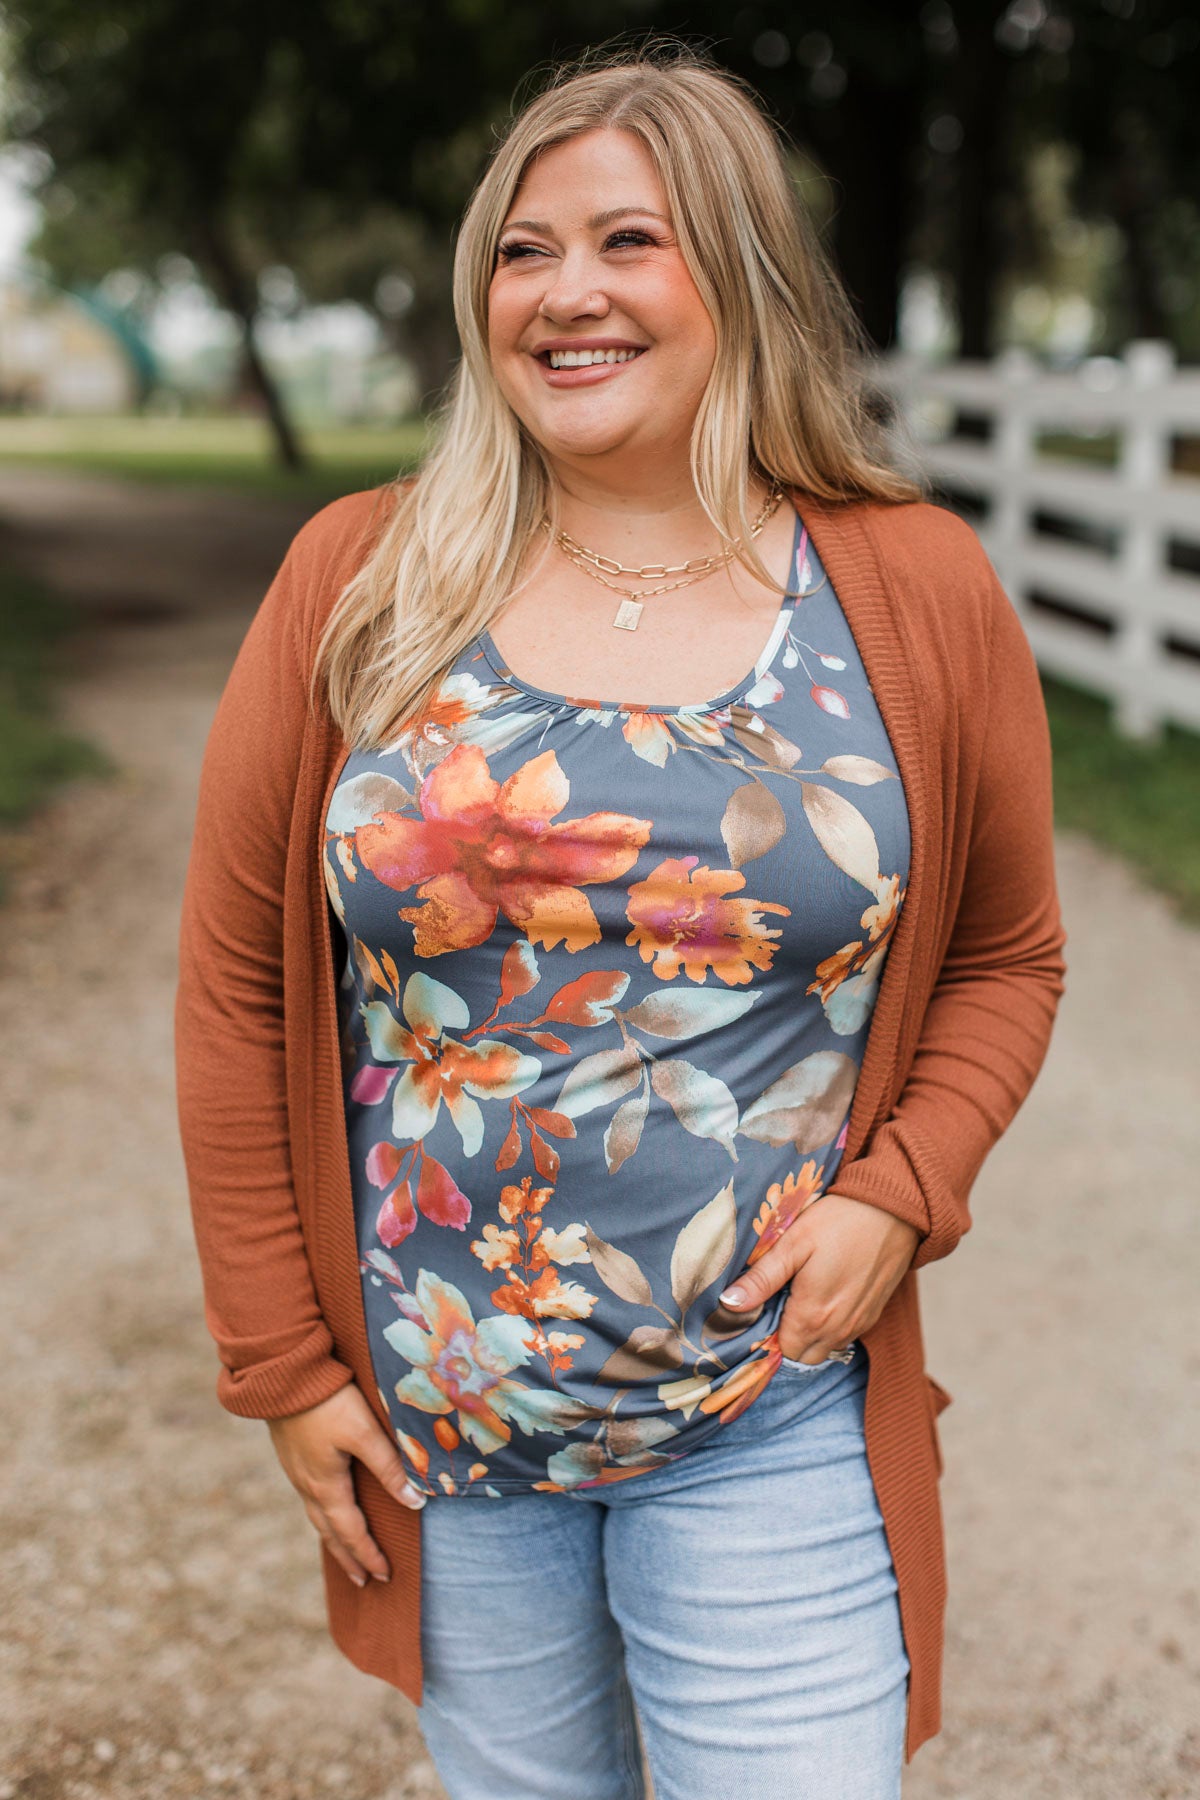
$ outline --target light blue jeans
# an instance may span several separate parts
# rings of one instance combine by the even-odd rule
[[[868,1354],[860,1343],[851,1363],[784,1364],[743,1414],[671,1465],[619,1482],[572,1492],[429,1500],[422,1515],[423,1736],[451,1800],[645,1800],[639,1729],[657,1800],[900,1800],[909,1666],[902,1634],[894,1570],[865,1453],[863,1428]]]

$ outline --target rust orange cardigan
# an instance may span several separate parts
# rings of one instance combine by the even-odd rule
[[[967,1200],[983,1160],[1029,1093],[1047,1050],[1066,969],[1053,857],[1051,760],[1047,720],[1034,658],[1020,620],[969,525],[932,503],[821,502],[801,491],[794,496],[853,630],[901,770],[911,822],[910,884],[882,978],[834,1189],[909,1219],[922,1233],[912,1264],[864,1341],[869,1354],[865,1444],[896,1570],[910,1674],[905,1759],[940,1729],[945,1572],[937,1414],[951,1396],[925,1372],[916,1270],[951,1252],[971,1223]],[[299,531],[247,632],[215,714],[204,757],[181,919],[175,1020],[178,1112],[209,1327],[220,1356],[217,1398],[232,1413],[266,1420],[311,1407],[353,1379],[387,1428],[365,1336],[341,1086],[332,945],[318,854],[320,824],[344,743],[324,705],[307,706],[307,679],[320,626],[391,502],[385,487],[327,505]],[[359,1590],[322,1548],[330,1632],[350,1661],[420,1702],[420,1515],[403,1508],[356,1462],[357,1498],[394,1574]]]

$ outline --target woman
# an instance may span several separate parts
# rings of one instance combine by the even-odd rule
[[[901,1765],[939,1726],[944,1581],[936,1413],[949,1397],[924,1371],[915,1271],[959,1241],[975,1174],[1037,1076],[1063,984],[1046,717],[1027,638],[971,530],[887,464],[858,391],[851,314],[794,200],[781,145],[746,89],[682,46],[566,68],[513,122],[464,215],[454,271],[462,360],[419,478],[327,506],[297,537],[238,654],[206,751],[183,917],[177,1035],[181,1127],[223,1405],[262,1420],[321,1540],[331,1630],[349,1658],[408,1693],[453,1800],[642,1795],[640,1732],[659,1800],[714,1794],[868,1800],[899,1795]]]

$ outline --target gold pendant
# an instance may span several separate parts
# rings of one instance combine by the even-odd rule
[[[643,606],[640,602],[627,597],[619,606],[612,622],[613,627],[632,631],[637,629]]]

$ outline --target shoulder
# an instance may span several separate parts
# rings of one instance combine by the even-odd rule
[[[338,498],[322,507],[306,521],[290,542],[288,557],[297,573],[305,575],[326,574],[356,553],[365,550],[376,530],[390,515],[396,491],[393,482],[378,487],[361,490]]]
[[[948,507],[932,501],[921,500],[895,503],[867,502],[861,508],[864,523],[878,546],[894,561],[902,561],[917,568],[954,577],[986,578],[991,566],[979,536],[971,523]]]
[[[1016,611],[974,525],[948,507],[929,501],[863,504],[861,511],[863,526],[874,546],[880,571],[896,605],[913,634],[927,635],[960,669],[986,660],[994,634],[1017,621]]]

